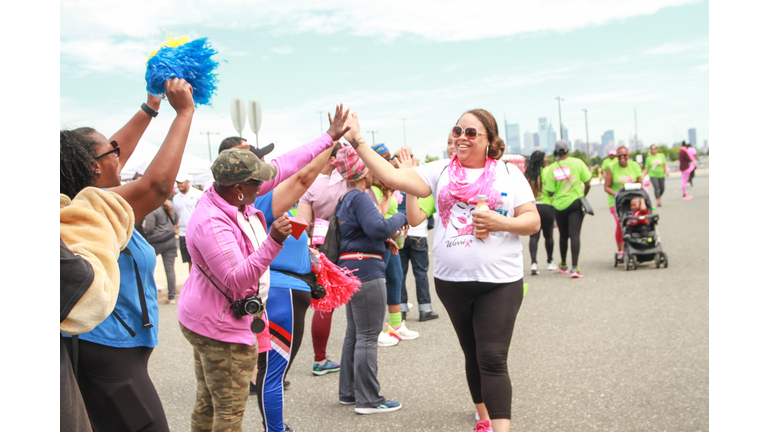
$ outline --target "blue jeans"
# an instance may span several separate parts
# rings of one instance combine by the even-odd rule
[[[383,259],[386,267],[386,281],[387,305],[397,305],[401,303],[401,289],[404,278],[401,263],[397,256],[393,256],[389,249],[386,249]]]
[[[405,240],[403,249],[401,249],[399,254],[402,266],[403,278],[401,293],[401,311],[408,312],[408,296],[405,284],[405,276],[408,272],[409,260],[413,263],[413,269],[416,286],[417,299],[420,312],[428,312],[432,311],[431,300],[429,289],[428,271],[429,265],[429,250],[427,237],[414,237],[408,236]]]

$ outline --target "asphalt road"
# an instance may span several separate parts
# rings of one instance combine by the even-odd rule
[[[652,261],[631,272],[613,266],[614,226],[601,185],[594,185],[588,197],[597,215],[585,218],[581,239],[580,267],[585,278],[573,279],[554,271],[524,278],[531,285],[518,315],[509,355],[509,371],[513,384],[512,431],[709,431],[709,176],[701,173],[694,179],[693,200],[682,201],[679,176],[669,177],[660,213],[661,243],[671,266],[657,270]],[[288,376],[292,384],[286,392],[286,421],[296,431],[470,431],[474,426],[474,410],[463,371],[463,357],[451,323],[431,284],[433,307],[441,318],[421,324],[413,312],[407,327],[422,334],[418,339],[378,350],[379,377],[384,397],[402,402],[402,410],[386,414],[356,416],[352,406],[338,404],[338,373],[315,378],[311,373],[313,354],[310,333],[311,309],[308,313],[304,342]],[[172,431],[187,431],[196,389],[191,347],[179,331],[175,306],[160,305],[160,341],[150,360],[150,373],[160,395]],[[343,308],[335,314],[327,353],[339,361],[346,320]],[[255,395],[249,398],[243,429],[250,432],[263,430]],[[406,278],[410,297],[415,302],[415,287],[411,274]],[[187,268],[178,261],[179,286],[186,279]],[[539,245],[538,263],[547,261],[542,238]],[[527,236],[524,240],[526,269],[530,264]],[[159,263],[157,283],[164,284],[164,277]],[[555,261],[559,261],[556,230]]]

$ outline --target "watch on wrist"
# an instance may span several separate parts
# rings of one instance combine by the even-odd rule
[[[141,108],[144,111],[153,118],[157,116],[159,112],[155,110],[150,107],[145,103],[142,103]]]

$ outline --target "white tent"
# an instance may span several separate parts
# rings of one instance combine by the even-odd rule
[[[136,172],[144,173],[158,151],[160,147],[144,140],[140,140],[134,152],[128,162],[124,167],[120,174],[123,181],[132,179]],[[213,177],[210,170],[211,162],[202,159],[185,152],[183,155],[181,165],[179,172],[188,174],[193,177],[191,183],[194,185],[203,185]]]

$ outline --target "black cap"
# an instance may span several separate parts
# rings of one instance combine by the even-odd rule
[[[262,148],[257,148],[251,145],[250,148],[251,152],[253,152],[260,159],[262,158],[274,150],[274,143],[271,143],[266,146]]]

